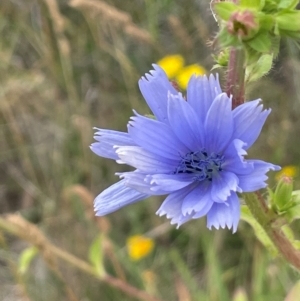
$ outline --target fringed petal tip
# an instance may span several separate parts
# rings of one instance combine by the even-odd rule
[[[217,73],[213,74],[212,72],[209,76],[206,74],[194,74],[190,77],[190,81],[200,80],[205,78],[209,83],[211,86],[212,87],[216,84],[220,85],[219,84],[219,74]],[[218,90],[218,94],[220,91],[221,90]]]
[[[140,82],[141,81],[145,80],[150,82],[154,79],[158,77],[162,76],[166,78],[167,78],[167,76],[165,72],[160,66],[156,64],[152,64],[154,70],[149,70],[149,72],[148,73],[144,73],[146,74],[140,78]]]
[[[282,169],[281,166],[277,165],[273,165],[272,169],[271,167],[270,170],[277,171],[278,171]]]
[[[227,200],[227,204],[215,203],[210,210],[207,215],[207,228],[210,229],[213,227],[218,230],[219,228],[226,229],[224,228],[232,229],[232,232],[235,233],[237,229],[240,218],[240,203],[236,193],[232,193],[230,197]]]
[[[185,214],[187,215],[180,214],[176,216],[175,216],[172,214],[167,214],[169,213],[163,210],[159,209],[156,213],[160,217],[165,215],[168,220],[169,218],[171,226],[172,225],[176,225],[176,229],[179,229],[180,226],[192,219],[192,215],[194,214]]]
[[[217,230],[221,229],[225,229],[232,230],[232,234],[236,233],[238,225],[238,219],[237,221],[233,221],[233,219],[229,217],[227,221],[218,220],[212,221],[207,220],[207,228],[212,231],[214,227]],[[156,213],[160,217],[165,215],[168,220],[169,218],[171,226],[172,225],[176,225],[176,229],[179,229],[181,225],[182,225],[187,222],[193,218],[194,213],[187,214],[185,217],[183,214],[179,216],[174,216],[170,215],[166,212],[159,209]]]
[[[221,229],[219,228],[225,229],[227,228],[228,230],[232,230],[232,233],[235,234],[237,230],[237,225],[233,226],[234,225],[224,225],[215,224],[211,225],[207,225],[207,227],[209,230],[213,230],[214,227],[217,230]]]

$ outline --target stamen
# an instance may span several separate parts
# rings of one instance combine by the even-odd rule
[[[195,152],[190,152],[185,155],[180,162],[174,174],[184,174],[182,173],[191,174],[195,174],[194,181],[201,181],[205,180],[212,181],[213,174],[217,173],[222,171],[222,165],[224,161],[224,157],[222,155],[213,153],[209,154],[207,152],[204,148],[203,150]]]

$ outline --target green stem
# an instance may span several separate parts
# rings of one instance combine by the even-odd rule
[[[280,254],[291,264],[300,271],[300,251],[294,248],[292,244],[279,227],[275,227],[276,216],[269,208],[266,212],[265,202],[260,202],[262,201],[259,195],[251,193],[243,193],[244,199],[250,211],[259,224],[261,225],[274,244]]]

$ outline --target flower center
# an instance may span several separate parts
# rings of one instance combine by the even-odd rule
[[[174,174],[183,174],[181,173],[193,174],[195,175],[194,180],[197,181],[201,181],[205,180],[212,181],[212,178],[215,173],[222,171],[222,165],[224,161],[224,156],[214,153],[208,154],[204,148],[203,150],[195,152],[190,152],[185,155],[180,162]]]

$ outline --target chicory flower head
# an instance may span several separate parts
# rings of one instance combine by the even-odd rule
[[[246,150],[250,148],[260,134],[263,125],[271,110],[264,110],[259,100],[250,101],[232,110],[232,100],[220,88],[218,77],[194,76],[189,81],[186,100],[170,83],[164,71],[158,65],[153,65],[154,69],[139,80],[139,87],[147,103],[154,115],[155,119],[142,116],[136,113],[128,123],[128,133],[110,130],[98,129],[94,137],[98,142],[92,143],[91,148],[97,155],[114,160],[119,163],[131,165],[135,170],[130,172],[118,173],[121,180],[108,188],[96,197],[94,206],[97,215],[102,216],[117,210],[124,206],[141,200],[153,195],[168,195],[156,213],[171,219],[171,224],[181,225],[189,220],[207,216],[207,226],[210,230],[213,225],[217,229],[227,227],[235,232],[240,218],[240,206],[237,192],[251,192],[266,187],[266,173],[270,170],[277,170],[281,167],[263,161],[245,159]]]

